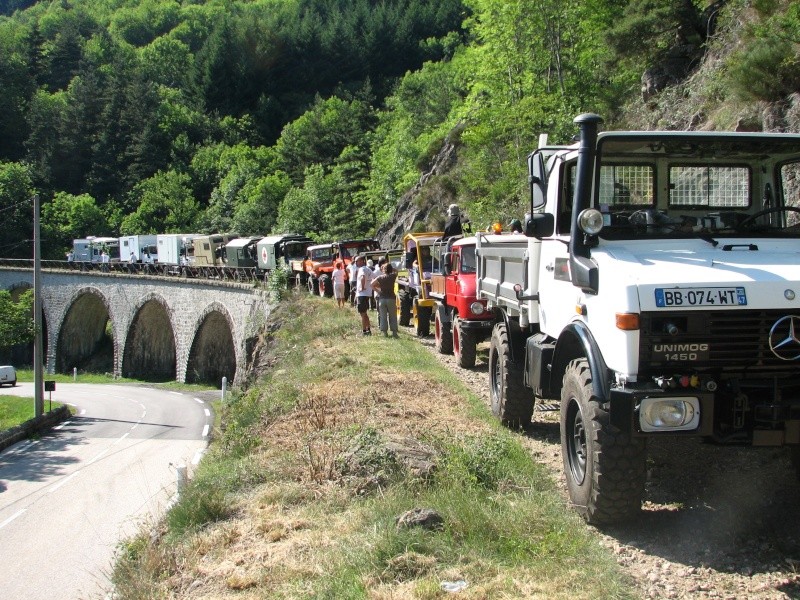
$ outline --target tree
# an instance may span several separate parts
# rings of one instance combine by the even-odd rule
[[[6,290],[0,290],[0,350],[7,350],[16,345],[32,342],[34,337],[33,302],[33,290],[27,290],[20,296],[19,300],[15,302],[10,292]]]
[[[277,228],[277,232],[303,232],[310,237],[320,239],[324,230],[326,229],[324,219],[326,206],[332,195],[331,181],[326,179],[323,168],[318,164],[307,168],[304,184],[302,188],[292,188],[287,194],[279,208]]]
[[[64,250],[71,247],[74,239],[86,237],[90,235],[98,236],[111,235],[111,229],[103,212],[93,197],[87,194],[82,194],[77,196],[64,192],[57,192],[51,201],[42,203],[42,223],[43,253],[47,258],[56,259],[62,259]]]
[[[0,213],[3,217],[3,237],[0,246],[0,256],[12,258],[32,258],[33,218],[33,208],[32,199],[34,192],[30,172],[28,167],[19,163],[12,163],[0,162]]]
[[[130,193],[129,204],[139,207],[123,219],[119,232],[124,235],[167,233],[185,233],[193,229],[199,215],[199,207],[191,192],[188,175],[169,171],[158,173],[136,185]]]

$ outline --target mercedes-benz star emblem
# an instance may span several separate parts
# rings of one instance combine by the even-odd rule
[[[774,355],[780,359],[788,361],[800,359],[800,320],[800,316],[785,316],[775,322],[770,331],[769,338],[769,346]]]

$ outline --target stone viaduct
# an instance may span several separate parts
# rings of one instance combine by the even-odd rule
[[[45,371],[72,373],[73,368],[83,369],[90,363],[111,371],[115,376],[150,379],[219,383],[224,375],[233,384],[241,381],[249,361],[247,348],[272,310],[267,291],[248,284],[225,281],[175,278],[160,276],[42,269],[42,285],[43,335],[46,359]],[[33,286],[33,269],[0,267],[0,288],[19,293]]]

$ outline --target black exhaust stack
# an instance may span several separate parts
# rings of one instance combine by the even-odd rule
[[[569,245],[570,257],[570,272],[573,285],[580,288],[586,293],[597,294],[599,284],[598,269],[595,263],[590,259],[590,249],[586,242],[584,233],[578,228],[578,218],[582,210],[590,207],[592,186],[596,155],[597,137],[599,125],[604,121],[600,116],[590,113],[585,113],[575,117],[574,122],[580,127],[580,139],[576,178],[571,219],[571,237]]]

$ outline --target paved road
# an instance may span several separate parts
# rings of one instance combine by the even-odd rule
[[[110,587],[108,576],[117,543],[159,517],[177,490],[175,465],[185,464],[191,471],[205,449],[212,418],[208,405],[193,395],[134,386],[71,384],[58,383],[52,399],[76,406],[76,415],[36,441],[21,442],[0,452],[0,596],[9,600],[58,599],[68,600],[105,597]],[[22,384],[14,388],[0,388],[0,393],[33,397],[33,384]],[[45,392],[45,408],[49,397]]]

